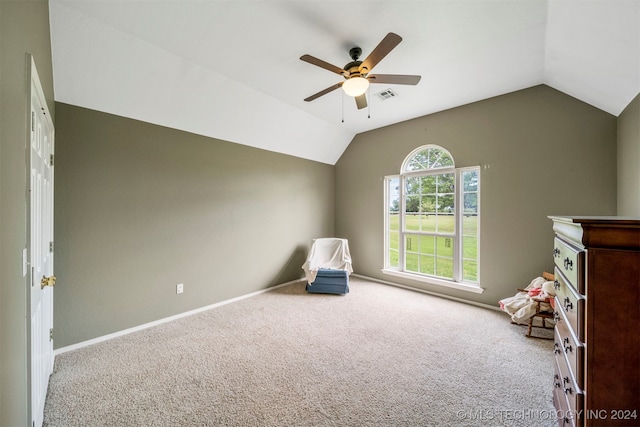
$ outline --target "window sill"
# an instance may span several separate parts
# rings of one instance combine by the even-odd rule
[[[475,285],[456,282],[430,277],[410,273],[396,270],[386,269],[380,270],[385,274],[421,282],[433,285],[435,285],[480,294],[484,292],[484,288]]]

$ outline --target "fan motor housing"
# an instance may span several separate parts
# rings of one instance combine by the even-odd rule
[[[362,63],[362,61],[354,61],[349,63],[344,66],[344,70],[348,72],[349,73],[349,77],[356,77],[360,76],[360,72],[359,67]]]
[[[358,61],[358,59],[362,53],[362,49],[358,47],[354,47],[350,49],[349,54],[353,61],[345,65],[344,70],[349,74],[344,78],[361,77],[367,76],[366,74],[362,75],[359,68],[363,61]]]

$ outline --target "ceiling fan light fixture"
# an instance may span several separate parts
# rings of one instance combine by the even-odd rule
[[[352,77],[344,82],[342,86],[343,89],[346,94],[353,97],[357,97],[365,93],[369,86],[369,81],[362,77]]]

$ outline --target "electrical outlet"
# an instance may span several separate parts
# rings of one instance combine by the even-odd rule
[[[184,284],[181,283],[176,285],[176,293],[179,294],[183,293],[184,288]]]

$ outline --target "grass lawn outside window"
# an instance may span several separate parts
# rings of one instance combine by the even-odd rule
[[[479,185],[480,171],[479,167],[462,168],[456,169],[452,158],[448,152],[441,147],[431,145],[421,147],[410,154],[404,162],[401,175],[385,177],[385,264],[383,272],[442,285],[480,292],[479,257],[480,231],[479,226]]]

